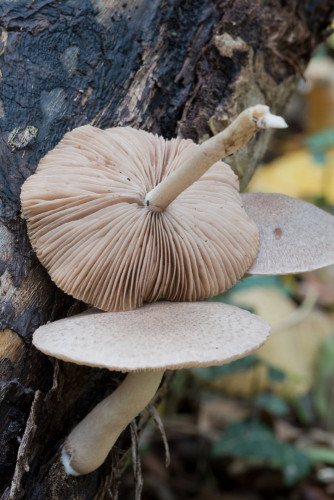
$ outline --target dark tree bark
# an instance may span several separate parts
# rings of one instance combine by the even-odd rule
[[[243,0],[60,0],[5,0],[0,3],[0,178],[1,185],[0,262],[1,323],[0,342],[0,491],[1,499],[100,499],[116,497],[119,466],[125,453],[115,447],[105,464],[97,471],[85,477],[75,478],[66,476],[59,461],[59,448],[67,433],[82,416],[118,384],[121,376],[110,372],[54,362],[31,347],[31,333],[41,324],[79,311],[83,306],[58,290],[36,259],[27,239],[25,223],[20,216],[19,194],[22,183],[35,169],[40,158],[58,143],[66,131],[88,122],[103,128],[115,125],[129,125],[171,137],[177,134],[200,141],[220,130],[243,108],[264,101],[277,113],[282,112],[313,50],[323,37],[334,11],[333,0],[256,0],[252,2]],[[246,185],[267,144],[268,134],[262,132],[234,157],[232,164],[240,178],[242,186]],[[130,433],[126,431],[118,445],[128,449]]]

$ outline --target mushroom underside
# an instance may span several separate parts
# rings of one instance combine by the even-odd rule
[[[88,125],[71,131],[40,163],[35,174],[26,181],[22,189],[21,200],[24,214],[27,220],[30,239],[39,259],[57,285],[68,294],[106,311],[119,311],[132,309],[145,303],[163,299],[175,301],[193,301],[213,296],[231,287],[245,272],[252,263],[258,250],[258,229],[242,208],[237,178],[228,165],[221,162],[216,163],[196,182],[179,195],[163,212],[153,212],[144,204],[146,194],[193,155],[200,147],[189,140],[175,139],[168,141],[152,134],[127,127],[101,130]]]

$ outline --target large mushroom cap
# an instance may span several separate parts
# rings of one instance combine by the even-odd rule
[[[125,372],[147,370],[156,370],[218,365],[245,355],[261,346],[268,337],[270,327],[263,319],[237,307],[217,302],[177,303],[159,302],[154,304],[147,304],[142,308],[132,311],[113,313],[100,313],[82,314],[47,324],[37,329],[33,338],[34,345],[44,353],[70,362]]]
[[[27,220],[30,239],[38,257],[57,285],[67,293],[103,310],[111,311],[128,310],[163,298],[174,301],[192,301],[213,296],[231,287],[245,272],[253,262],[258,248],[258,230],[242,208],[236,176],[224,162],[215,163],[201,178],[182,193],[162,212],[153,212],[144,205],[145,195],[190,157],[199,146],[188,140],[174,139],[169,141],[149,133],[128,128],[101,130],[88,125],[76,129],[66,135],[56,148],[47,154],[40,163],[35,174],[24,183],[21,196],[23,212]]]
[[[241,196],[246,211],[258,226],[260,235],[260,248],[256,259],[251,267],[247,272],[251,274],[285,274],[309,271],[334,264],[334,217],[330,214],[309,203],[280,194],[246,193]]]

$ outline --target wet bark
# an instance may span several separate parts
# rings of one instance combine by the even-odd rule
[[[261,102],[268,103],[276,114],[282,112],[315,47],[324,36],[334,10],[332,2],[304,0],[269,0],[249,2],[245,0],[77,0],[0,1],[0,312],[0,499],[93,499],[116,498],[120,466],[130,442],[130,432],[126,431],[104,465],[97,471],[85,477],[66,477],[59,462],[59,448],[67,433],[89,409],[118,385],[121,375],[58,362],[39,353],[31,345],[31,333],[41,324],[79,311],[83,306],[57,289],[35,257],[28,242],[24,220],[20,216],[19,194],[22,183],[35,169],[39,159],[59,141],[66,131],[89,122],[103,128],[115,125],[129,125],[171,137],[178,135],[200,141],[220,130],[243,108]],[[268,134],[262,132],[230,161],[245,187],[267,144]]]

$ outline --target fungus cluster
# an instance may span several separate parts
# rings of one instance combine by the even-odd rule
[[[69,294],[107,312],[95,311],[42,326],[35,332],[33,343],[44,353],[75,363],[130,372],[118,389],[95,408],[71,433],[65,441],[62,458],[65,469],[69,474],[85,474],[94,470],[102,463],[122,430],[150,401],[160,382],[164,370],[184,367],[217,365],[242,356],[259,347],[266,339],[270,328],[262,319],[232,306],[198,301],[225,291],[246,273],[274,274],[310,270],[334,262],[334,217],[302,202],[278,195],[240,195],[237,178],[228,165],[220,160],[242,146],[260,128],[287,126],[282,118],[272,115],[267,106],[258,105],[244,111],[227,129],[199,146],[188,140],[174,139],[170,141],[129,127],[100,130],[88,125],[69,132],[54,150],[41,160],[36,172],[23,184],[21,200],[33,249],[57,285]],[[305,212],[310,219],[305,223]],[[317,242],[310,241],[315,234]]]

